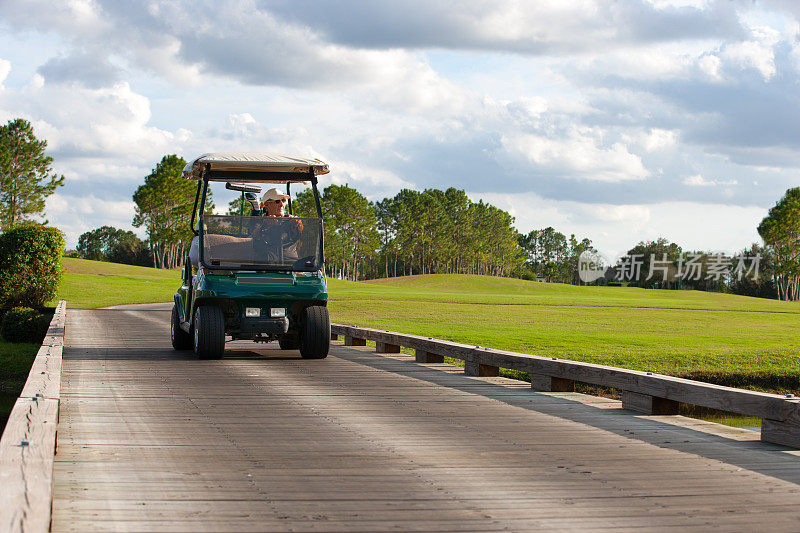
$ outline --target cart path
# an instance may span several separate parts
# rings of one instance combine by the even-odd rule
[[[311,531],[439,530],[444,531],[663,528],[800,530],[800,452],[757,442],[758,434],[678,417],[642,417],[620,410],[619,402],[572,393],[533,393],[526,384],[500,378],[471,378],[444,364],[420,365],[402,354],[376,355],[373,348],[334,345],[326,360],[307,361],[272,344],[231,343],[223,361],[198,361],[188,353],[173,352],[169,343],[169,304],[101,310],[68,310],[63,366],[61,406],[54,473],[53,531],[253,531],[276,530]]]

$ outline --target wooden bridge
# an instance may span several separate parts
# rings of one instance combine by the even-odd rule
[[[377,353],[375,347],[334,344],[326,360],[304,360],[275,346],[233,341],[222,361],[200,361],[170,348],[168,304],[99,310],[68,310],[62,360],[56,319],[0,444],[0,531],[338,531],[417,530],[434,531],[667,529],[797,531],[800,527],[800,451],[759,441],[759,433],[671,415],[637,415],[613,400],[569,392],[535,392],[529,384],[494,376],[469,376],[418,349],[421,361],[400,353]],[[467,360],[475,374],[491,374],[488,364]],[[384,338],[376,348],[393,352],[397,345]],[[350,330],[347,344],[362,344]]]

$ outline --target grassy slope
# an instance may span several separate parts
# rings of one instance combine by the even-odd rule
[[[419,334],[485,346],[673,374],[722,373],[733,377],[759,375],[796,380],[800,375],[800,304],[696,291],[669,291],[614,287],[585,287],[473,276],[430,275],[358,283],[329,280],[331,315],[337,322]],[[65,258],[65,276],[58,297],[67,299],[70,307],[99,307],[124,303],[169,302],[179,283],[179,272]]]
[[[172,295],[180,284],[180,270],[165,270],[70,258],[64,258],[64,275],[55,300],[66,299],[69,308],[94,308],[125,304],[172,301]]]
[[[432,300],[462,303],[532,304],[549,305],[618,306],[726,310],[763,311],[800,313],[800,306],[793,303],[734,295],[693,291],[648,290],[632,287],[609,287],[579,286],[556,283],[539,283],[509,278],[488,278],[483,276],[453,275],[427,275],[373,280],[362,283],[351,283],[332,280],[332,284],[350,297],[379,295],[395,299]]]

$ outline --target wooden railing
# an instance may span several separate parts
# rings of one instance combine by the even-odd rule
[[[677,414],[680,402],[762,419],[761,434],[762,441],[800,448],[800,401],[790,395],[784,396],[722,386],[646,372],[555,358],[538,356],[463,344],[421,336],[336,324],[331,325],[332,340],[344,335],[345,345],[362,346],[369,340],[376,342],[376,352],[399,353],[401,346],[414,349],[416,362],[427,363],[443,362],[445,356],[464,361],[466,376],[498,376],[500,367],[531,373],[531,388],[538,391],[573,392],[575,381],[614,388],[622,391],[622,407],[639,413],[664,415]]]
[[[66,314],[66,302],[61,300],[56,309],[43,343],[36,356],[24,387],[11,412],[0,442],[0,532],[49,532],[51,515],[53,470],[60,394],[62,354]]]

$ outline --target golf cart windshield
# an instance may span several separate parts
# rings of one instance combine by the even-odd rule
[[[321,220],[317,218],[202,215],[202,235],[203,261],[209,268],[245,268],[293,271],[317,271],[322,265],[320,238],[321,234]]]

